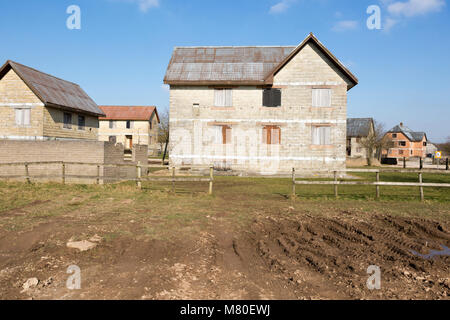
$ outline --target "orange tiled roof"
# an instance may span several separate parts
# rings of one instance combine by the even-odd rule
[[[106,115],[105,117],[100,117],[99,120],[124,120],[145,121],[149,121],[154,112],[155,112],[159,122],[159,117],[156,110],[156,106],[99,106],[100,108]]]

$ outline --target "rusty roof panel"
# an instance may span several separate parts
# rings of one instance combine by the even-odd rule
[[[347,137],[366,137],[369,135],[371,126],[373,125],[373,119],[371,118],[348,118],[347,121]]]
[[[45,105],[49,105],[53,107],[57,107],[71,109],[96,115],[104,115],[103,113],[97,105],[77,84],[64,80],[58,78],[12,61],[8,61],[2,68],[0,73],[4,73],[8,66],[13,69],[18,75],[42,101]]]
[[[170,83],[174,81],[187,82],[203,82],[238,81],[259,82],[263,83],[265,75],[274,68],[296,48],[293,46],[285,47],[185,47],[175,48],[172,58],[166,73],[165,80]]]

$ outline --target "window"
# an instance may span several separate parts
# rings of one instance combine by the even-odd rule
[[[132,129],[133,127],[133,121],[128,121],[130,120],[126,121],[126,128],[128,129]]]
[[[406,146],[406,142],[404,141],[399,141],[399,146],[403,146],[404,148]]]
[[[425,146],[427,146],[427,142],[423,142],[423,146],[427,147]]]
[[[281,105],[281,91],[280,89],[276,89],[270,88],[272,89],[264,89],[263,92],[263,106],[266,107],[280,107]]]
[[[403,150],[399,150],[399,154],[403,155]]]
[[[214,105],[217,107],[231,107],[232,105],[232,89],[216,89],[214,90],[215,94],[215,100]]]
[[[30,124],[30,117],[31,109],[20,108],[16,108],[15,111],[15,121],[17,126],[29,126]]]
[[[397,138],[397,134],[393,133],[395,134],[392,134],[392,138],[396,139]]]
[[[216,144],[230,144],[231,142],[232,134],[232,130],[230,126],[225,125],[222,125],[218,126],[214,126],[215,133],[215,137],[214,139]]]
[[[70,113],[64,113],[63,120],[64,120],[64,124],[63,127],[69,129],[73,128],[72,127],[72,114]]]
[[[312,106],[315,107],[331,107],[331,100],[332,90],[330,89],[312,89]]]
[[[85,130],[85,117],[80,115],[78,117],[78,130]]]
[[[280,127],[276,126],[264,126],[263,131],[263,143],[266,144],[281,144],[281,131]]]
[[[116,126],[116,122],[112,120],[110,120],[109,123],[109,127],[110,129],[114,129]]]
[[[312,144],[315,145],[330,145],[331,143],[330,137],[331,131],[331,127],[327,126],[313,126],[312,129]]]

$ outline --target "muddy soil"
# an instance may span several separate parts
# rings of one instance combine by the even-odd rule
[[[75,234],[102,235],[102,229],[95,226],[82,230],[68,217],[58,217],[27,232],[4,231],[0,237],[0,299],[449,299],[450,256],[442,255],[429,259],[413,254],[411,250],[424,254],[450,246],[450,227],[448,223],[416,218],[397,217],[347,212],[325,216],[312,215],[306,212],[294,212],[289,215],[259,216],[246,228],[235,227],[224,217],[216,216],[202,231],[189,236],[170,241],[122,236],[104,240],[94,249],[82,253],[66,247],[67,240]],[[80,266],[82,281],[80,290],[66,289],[67,269],[70,265]],[[371,264],[381,268],[381,290],[369,290],[366,283],[369,276],[367,269]],[[31,276],[40,279],[37,286],[23,292],[22,284]],[[135,232],[139,233],[139,225],[135,225]]]

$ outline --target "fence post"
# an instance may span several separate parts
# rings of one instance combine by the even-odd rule
[[[334,180],[335,184],[334,185],[334,189],[335,197],[338,198],[338,186],[337,181],[338,183],[337,175],[337,171],[334,171]]]
[[[141,183],[142,172],[141,163],[142,162],[138,161],[136,166],[137,174],[137,185],[139,189],[142,189],[142,181]]]
[[[175,195],[175,170],[176,170],[174,166],[172,169],[172,190]]]
[[[424,193],[423,186],[421,185],[420,188],[420,196],[422,203],[424,200]],[[422,184],[423,183],[423,178],[422,173],[419,173],[419,183]]]
[[[97,165],[97,185],[101,184],[100,183],[100,165]]]
[[[25,172],[27,183],[29,184],[31,183],[29,174],[29,170],[28,163],[25,163]]]
[[[66,170],[66,166],[64,162],[62,162],[62,184],[65,184],[66,182],[66,176],[65,172]]]
[[[295,199],[296,197],[296,179],[295,168],[293,168],[292,171],[292,198]]]
[[[403,157],[403,168],[406,169],[406,157]]]
[[[449,160],[450,159],[446,158],[446,168],[447,172],[449,169]]]
[[[420,158],[420,170],[424,169],[423,168],[423,161],[421,156]]]
[[[213,182],[214,176],[213,178],[214,173],[214,169],[212,165],[210,168],[210,174],[209,191],[209,195],[212,195],[213,191]]]
[[[376,199],[379,199],[380,197],[380,187],[378,184],[376,187]],[[376,181],[377,183],[380,182],[380,174],[379,170],[376,174]]]

